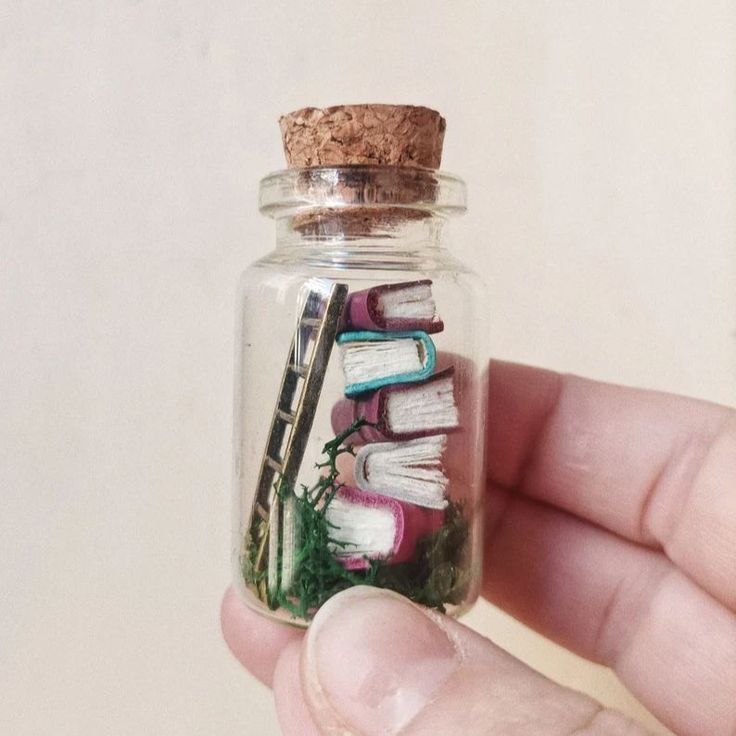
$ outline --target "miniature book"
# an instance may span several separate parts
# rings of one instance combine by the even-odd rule
[[[398,500],[429,508],[442,509],[447,505],[446,494],[448,482],[441,460],[446,443],[447,435],[437,435],[401,442],[380,442],[363,445],[356,454],[354,469],[355,481],[359,488],[392,497]]]
[[[428,334],[419,330],[402,332],[381,332],[365,331],[341,333],[336,340],[341,347],[343,367],[345,378],[345,395],[351,397],[392,384],[414,382],[429,377],[434,371],[436,356],[435,346]]]
[[[346,569],[366,569],[372,559],[379,559],[394,563],[400,563],[412,558],[418,540],[440,528],[444,520],[444,512],[406,504],[392,498],[344,486],[332,499],[326,509],[326,518],[331,527],[331,551]]]
[[[397,441],[450,432],[459,428],[459,417],[454,392],[454,369],[450,367],[433,375],[424,381],[387,386],[356,400],[342,399],[335,404],[332,411],[332,425],[336,435],[342,432],[360,418],[364,418],[369,424],[364,425],[351,436],[350,440],[355,444],[380,441]]]
[[[352,331],[368,330],[373,331],[396,331],[421,330],[432,334],[443,330],[443,322],[436,316],[436,308],[431,288],[433,281],[426,279],[417,281],[377,286],[351,294],[346,305],[344,315],[345,329]]]

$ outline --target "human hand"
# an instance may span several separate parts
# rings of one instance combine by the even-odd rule
[[[602,384],[517,365],[493,363],[490,373],[484,596],[516,618],[586,658],[608,665],[654,714],[677,733],[699,736],[736,735],[736,411],[704,402]],[[644,730],[620,714],[604,709],[588,697],[552,683],[460,623],[418,607],[390,592],[364,587],[347,590],[325,604],[306,633],[274,623],[245,607],[231,590],[222,605],[222,630],[232,651],[252,674],[273,688],[280,723],[286,736],[321,734],[436,734],[549,736],[643,734]]]

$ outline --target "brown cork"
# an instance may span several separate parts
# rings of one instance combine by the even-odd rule
[[[288,165],[292,168],[350,165],[380,165],[437,169],[440,165],[445,127],[445,121],[438,112],[425,107],[404,105],[361,104],[337,106],[322,109],[310,107],[301,109],[282,116],[279,121]]]
[[[358,236],[379,231],[390,231],[392,228],[410,221],[422,220],[428,217],[427,212],[402,208],[383,207],[377,208],[356,207],[343,209],[334,209],[322,208],[294,215],[291,222],[291,228],[303,235],[328,237],[345,236]]]

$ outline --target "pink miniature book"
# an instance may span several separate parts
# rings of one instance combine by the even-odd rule
[[[416,281],[381,285],[353,293],[349,296],[343,313],[345,319],[341,331],[403,331],[420,330],[430,334],[442,331],[444,327],[443,322],[436,316],[436,308],[431,288],[432,280],[418,280]]]
[[[392,498],[345,486],[337,493],[327,508],[326,517],[332,526],[331,535],[337,543],[332,545],[331,550],[346,569],[366,569],[372,559],[380,559],[392,563],[399,563],[412,559],[418,540],[442,527],[444,520],[444,511],[429,509],[398,501]]]
[[[454,394],[454,369],[450,367],[431,376],[427,380],[411,383],[389,385],[356,400],[343,399],[337,402],[332,411],[332,426],[336,434],[341,433],[359,418],[365,418],[372,426],[364,426],[350,437],[349,441],[354,444],[382,441],[400,441],[455,431],[459,425],[459,416]]]

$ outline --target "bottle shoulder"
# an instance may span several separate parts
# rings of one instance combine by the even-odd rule
[[[427,280],[432,281],[434,292],[446,303],[481,305],[487,302],[487,288],[482,278],[468,266],[448,252],[436,253],[434,257],[411,260],[402,259],[389,263],[385,261],[335,264],[298,259],[283,260],[264,257],[250,264],[241,275],[238,288],[238,302],[247,303],[255,310],[270,309],[269,305],[285,305],[302,302],[302,295],[319,283],[334,282],[345,283],[351,292],[365,289],[376,285]]]

